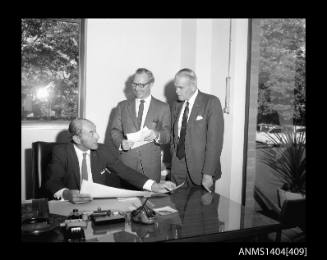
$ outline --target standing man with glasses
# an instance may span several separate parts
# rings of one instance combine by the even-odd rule
[[[172,111],[171,151],[172,157],[171,180],[178,185],[185,181],[187,186],[192,186],[201,185],[209,192],[215,189],[215,181],[221,177],[221,173],[220,156],[222,151],[224,123],[222,108],[219,99],[215,96],[204,93],[198,90],[196,74],[191,69],[182,69],[176,74],[174,82],[178,101],[173,104]]]
[[[169,143],[170,137],[170,110],[169,105],[151,96],[151,92],[154,82],[154,77],[151,71],[144,68],[140,68],[135,71],[132,85],[135,98],[131,100],[125,100],[119,103],[113,121],[111,131],[111,135],[115,145],[120,151],[121,159],[125,164],[159,183],[161,176],[161,150],[160,145]],[[127,139],[127,134],[134,133],[145,127],[150,128],[149,135],[145,137],[146,144],[134,148],[135,143]]]

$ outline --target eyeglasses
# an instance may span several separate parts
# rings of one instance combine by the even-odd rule
[[[146,83],[134,83],[134,82],[131,84],[133,88],[134,86],[134,88],[138,87],[143,89],[144,88],[149,84],[152,82],[150,81]]]

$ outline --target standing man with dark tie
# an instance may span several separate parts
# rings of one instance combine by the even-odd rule
[[[177,96],[179,101],[174,103],[172,110],[171,150],[172,157],[171,180],[178,185],[185,181],[188,186],[202,185],[206,190],[211,191],[215,186],[215,181],[221,177],[221,173],[220,156],[222,151],[224,123],[223,115],[220,100],[215,96],[198,91],[196,74],[191,69],[182,69],[176,74],[174,82]]]
[[[144,68],[140,68],[135,71],[132,85],[135,98],[131,100],[124,100],[118,104],[115,116],[113,120],[111,131],[112,138],[116,146],[120,151],[121,160],[127,165],[155,181],[159,182],[161,177],[161,150],[160,145],[169,143],[170,137],[170,110],[169,105],[151,96],[151,92],[154,82],[154,77],[151,71]],[[133,147],[135,143],[127,139],[127,134],[134,133],[145,127],[150,128],[150,133],[144,140],[149,142],[139,147]]]

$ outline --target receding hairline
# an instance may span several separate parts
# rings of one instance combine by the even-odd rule
[[[83,123],[88,123],[94,125],[96,125],[93,122],[87,119],[83,118],[76,118],[70,122],[68,130],[72,136],[77,135],[78,135],[82,132],[83,128]]]
[[[145,68],[139,68],[135,71],[134,75],[134,79],[136,75],[140,75],[144,74],[147,75],[148,79],[150,82],[154,82],[155,79],[152,72],[149,70]]]
[[[186,69],[182,69],[176,73],[175,78],[176,81],[176,78],[186,78],[191,82],[195,84],[196,84],[197,80],[196,74],[190,69],[184,68]]]

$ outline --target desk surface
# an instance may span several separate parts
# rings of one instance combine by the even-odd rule
[[[174,193],[165,197],[154,197],[149,199],[149,204],[155,208],[168,205],[178,210],[178,213],[174,213],[166,216],[159,216],[157,222],[151,225],[136,224],[130,221],[121,224],[94,226],[92,222],[89,222],[85,232],[86,241],[103,242],[141,242],[164,241],[170,242],[189,241],[224,241],[241,239],[250,236],[274,232],[280,230],[280,224],[272,219],[266,217],[259,213],[244,207],[240,204],[230,200],[223,196],[215,193],[210,194],[201,188],[193,187],[195,188],[181,188]],[[66,212],[73,208],[77,208],[81,211],[91,210],[96,210],[99,205],[104,209],[131,210],[130,206],[134,203],[135,207],[135,201],[120,201],[116,199],[101,199],[92,201],[89,205],[83,204],[78,205],[67,202],[49,202],[49,206],[51,215],[50,221],[59,225],[67,217],[58,215],[58,208],[66,207]],[[53,232],[33,237],[22,237],[23,241],[63,241],[63,237],[58,226]],[[22,204],[22,218],[28,217],[28,204]]]

